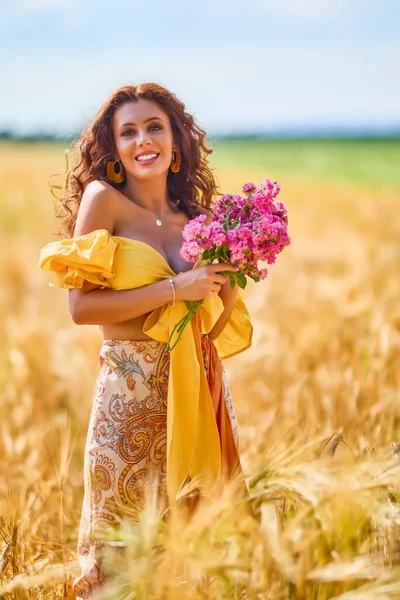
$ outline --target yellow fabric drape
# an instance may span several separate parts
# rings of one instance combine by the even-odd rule
[[[113,264],[115,254],[118,244],[106,230],[96,230],[90,233],[74,238],[68,238],[49,243],[41,249],[38,265],[44,270],[54,273],[54,279],[50,282],[51,286],[71,289],[76,288],[81,289],[85,280],[99,285],[103,288],[111,288],[109,281],[116,275]]]
[[[184,330],[178,343],[170,352],[170,370],[168,386],[167,427],[167,487],[169,498],[174,498],[187,475],[198,482],[197,487],[206,493],[212,493],[221,472],[221,461],[219,436],[203,363],[200,333],[197,320],[200,319],[202,332],[208,333],[216,322],[224,309],[222,301],[218,296],[206,299],[198,314],[198,319],[193,318]],[[173,308],[169,303],[153,311],[146,319],[143,330],[148,336],[166,343],[175,324],[188,313],[188,309],[185,302],[178,300]]]
[[[201,333],[209,333],[224,310],[223,303],[219,295],[205,299],[198,313],[184,330],[179,342],[171,351],[167,409],[167,490],[170,503],[176,499],[176,495],[188,476],[195,480],[197,486],[203,493],[212,494],[218,483],[221,472],[221,457],[219,435],[204,367],[201,346]],[[55,272],[58,277],[51,285],[70,289],[74,287],[81,288],[84,279],[95,282],[104,287],[113,289],[113,277],[119,281],[119,289],[130,289],[176,275],[170,268],[162,255],[145,243],[112,235],[106,230],[97,230],[85,235],[50,243],[41,250],[39,265],[42,269]],[[245,350],[251,345],[253,328],[245,304],[239,295],[228,323],[214,342],[221,359]],[[188,309],[185,301],[176,301],[175,307],[169,303],[151,312],[144,323],[143,332],[157,341],[166,342],[176,323],[187,314]],[[117,277],[115,264],[123,265],[118,253],[125,251],[134,262],[124,265],[124,277]]]

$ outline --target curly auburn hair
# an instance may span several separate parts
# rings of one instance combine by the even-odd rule
[[[112,129],[113,117],[116,109],[127,102],[145,99],[155,102],[164,110],[169,117],[173,136],[181,151],[181,165],[178,174],[168,170],[167,185],[169,197],[178,201],[177,206],[191,218],[201,213],[201,207],[212,209],[212,195],[222,195],[218,192],[213,170],[208,165],[208,155],[214,151],[205,145],[206,132],[197,125],[192,115],[185,111],[185,105],[171,91],[160,85],[151,82],[137,85],[129,85],[118,88],[103,104],[80,135],[66,150],[65,186],[50,185],[52,194],[56,199],[55,209],[56,215],[62,222],[58,234],[72,238],[82,196],[87,185],[94,180],[104,180],[118,190],[124,185],[110,181],[106,173],[107,162],[114,160],[115,146]],[[68,153],[75,150],[77,154],[74,166],[68,167]],[[62,190],[62,195],[58,196],[54,193],[54,189]]]

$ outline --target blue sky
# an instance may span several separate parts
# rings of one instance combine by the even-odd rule
[[[315,128],[388,128],[400,126],[400,4],[395,0],[283,0],[203,0],[197,3],[186,0],[119,1],[87,0],[16,0],[0,13],[0,54],[3,90],[0,106],[0,128],[11,128],[20,134],[39,130],[64,134],[77,132],[117,86],[153,80],[170,88],[210,133],[232,133]]]

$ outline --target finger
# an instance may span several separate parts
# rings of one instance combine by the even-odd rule
[[[238,267],[230,263],[215,263],[208,266],[215,272],[222,271],[226,270],[235,272],[239,270]]]
[[[221,286],[225,284],[229,279],[229,277],[224,275],[220,275],[219,273],[215,273],[212,277],[213,282],[220,285]]]

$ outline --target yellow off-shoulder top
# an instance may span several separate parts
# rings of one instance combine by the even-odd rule
[[[167,490],[169,499],[172,503],[188,475],[198,483],[197,487],[206,493],[212,493],[219,480],[221,469],[221,458],[219,436],[203,363],[200,335],[210,331],[225,308],[219,294],[206,299],[196,316],[184,330],[181,338],[170,354],[170,365],[167,408]],[[124,290],[144,286],[175,275],[164,257],[148,243],[110,234],[106,229],[98,229],[87,234],[52,242],[41,248],[38,264],[40,268],[53,274],[49,286],[61,288],[82,288],[84,280],[97,284],[103,289]],[[213,341],[222,360],[245,350],[251,345],[253,329],[248,310],[239,293],[229,320],[221,334]],[[143,331],[156,341],[166,342],[174,326],[188,311],[185,301],[176,301],[174,306],[169,303],[151,312],[144,323]]]

